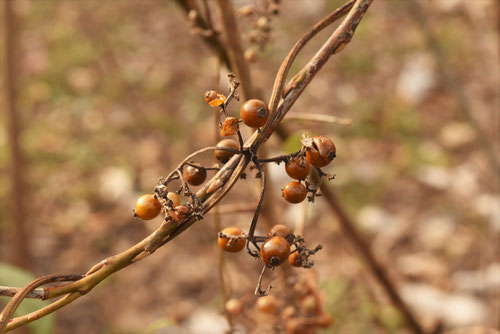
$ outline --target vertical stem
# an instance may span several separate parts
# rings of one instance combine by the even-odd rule
[[[4,18],[3,22],[4,28],[4,51],[3,72],[5,77],[4,84],[5,87],[3,96],[5,117],[8,134],[8,144],[11,162],[10,160],[9,170],[11,179],[9,211],[9,216],[12,223],[12,227],[10,231],[12,243],[10,249],[12,249],[11,256],[11,261],[16,265],[27,268],[31,265],[31,256],[29,250],[29,236],[27,232],[25,199],[27,191],[27,186],[24,179],[25,173],[25,158],[20,146],[21,126],[21,120],[18,109],[16,111],[16,102],[17,94],[16,83],[17,65],[16,60],[18,57],[18,40],[17,31],[18,23],[12,7],[13,0],[4,0],[3,4]]]
[[[217,0],[217,3],[220,14],[220,18],[222,22],[230,58],[237,76],[242,83],[241,85],[245,99],[252,98],[254,94],[248,62],[246,61],[241,43],[239,30],[234,13],[235,10],[231,1],[232,0]]]
[[[329,206],[338,218],[344,232],[365,261],[370,270],[389,296],[394,306],[399,309],[408,325],[415,334],[424,334],[425,332],[410,309],[400,296],[395,283],[388,275],[383,265],[379,263],[369,245],[357,230],[355,224],[347,214],[339,203],[335,195],[323,184],[321,191],[326,199]]]

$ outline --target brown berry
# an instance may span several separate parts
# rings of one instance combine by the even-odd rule
[[[289,263],[293,266],[297,267],[301,267],[303,262],[300,254],[297,250],[296,252],[293,252],[289,257]]]
[[[285,240],[288,236],[293,235],[293,232],[291,228],[285,225],[281,224],[276,224],[272,226],[268,234],[268,236],[272,237],[273,236],[281,236],[285,238]]]
[[[336,154],[336,148],[333,142],[329,139],[325,137],[321,136],[317,136],[312,139],[313,142],[312,147],[307,147],[306,152],[306,158],[309,162],[312,165],[319,168],[327,165],[335,158]]]
[[[242,238],[233,239],[231,236],[235,236],[236,237],[240,236],[244,233],[240,228],[236,227],[227,227],[221,231],[221,235],[222,234],[229,237],[223,237],[219,235],[218,238],[218,243],[219,247],[225,251],[230,252],[239,252],[245,247],[246,243],[246,239]]]
[[[273,295],[269,295],[258,298],[256,304],[256,308],[260,311],[264,313],[271,314],[275,314],[278,309],[279,303],[278,298]]]
[[[290,245],[284,237],[280,236],[275,236],[268,239],[262,244],[260,254],[262,259],[265,264],[272,267],[279,266],[287,260],[290,253]]]
[[[172,201],[172,207],[174,207],[174,208],[180,205],[180,198],[178,194],[173,192],[168,192],[167,194],[167,198]]]
[[[207,176],[207,174],[206,169],[202,166],[197,165],[197,168],[192,165],[188,165],[185,170],[184,172],[184,176],[187,182],[190,184],[195,186],[200,185],[204,182]]]
[[[303,180],[308,176],[310,169],[310,163],[303,157],[299,157],[290,160],[286,163],[285,168],[286,172],[291,178],[299,180]]]
[[[254,128],[258,128],[264,126],[269,116],[269,112],[267,106],[262,100],[252,99],[245,102],[241,108],[240,113],[240,117],[245,124],[250,127]]]
[[[293,182],[288,183],[283,190],[283,196],[288,202],[296,204],[301,202],[306,198],[307,194],[307,190],[305,186],[299,182],[295,181],[291,181]]]
[[[235,149],[233,150],[237,150],[239,149],[239,145],[235,140],[231,139],[224,139],[217,143],[217,147]],[[234,155],[234,153],[229,151],[223,150],[216,150],[215,153],[216,158],[222,163],[224,163],[228,162],[230,158]]]
[[[135,205],[135,215],[140,218],[144,220],[150,220],[155,218],[160,212],[162,207],[161,204],[155,196],[150,194],[145,194],[138,198]]]
[[[206,91],[204,95],[205,101],[208,103],[212,101],[217,98],[217,94],[219,94],[214,90],[208,90],[210,91]]]

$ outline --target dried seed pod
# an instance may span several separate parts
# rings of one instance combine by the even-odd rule
[[[312,165],[319,168],[327,165],[335,158],[336,154],[336,148],[333,142],[329,139],[323,136],[312,137],[312,144],[306,148],[306,158],[309,162]]]
[[[220,133],[221,136],[224,137],[237,134],[237,133],[239,129],[239,122],[237,118],[233,117],[226,117],[222,126]]]

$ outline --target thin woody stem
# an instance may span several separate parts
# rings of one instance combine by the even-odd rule
[[[5,329],[15,311],[24,298],[32,291],[37,288],[46,284],[56,282],[73,281],[81,279],[83,276],[81,275],[67,274],[55,274],[41,277],[35,280],[27,285],[23,288],[18,291],[14,296],[7,304],[0,314],[0,333],[2,333]]]
[[[291,66],[297,55],[307,43],[310,40],[319,32],[347,13],[352,7],[355,1],[356,0],[351,0],[333,12],[328,16],[319,22],[296,43],[282,64],[278,72],[269,103],[270,114],[273,115],[277,108],[284,86],[286,78]]]
[[[248,241],[251,242],[259,250],[258,246],[254,239],[254,235],[258,220],[261,211],[265,196],[266,186],[266,176],[262,167],[259,161],[256,157],[254,163],[258,170],[261,176],[262,180],[262,186],[259,201],[252,220],[250,228],[248,234]],[[256,254],[249,249],[249,243],[247,243],[247,249],[249,253],[253,256],[259,256]]]

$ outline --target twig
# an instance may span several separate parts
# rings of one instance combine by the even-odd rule
[[[389,296],[393,304],[399,309],[409,326],[415,334],[421,334],[426,333],[410,309],[401,297],[396,287],[396,285],[389,276],[384,268],[377,260],[368,243],[363,238],[356,228],[356,225],[347,214],[339,203],[335,195],[324,185],[321,189],[322,193],[327,200],[327,202],[332,210],[337,216],[344,232],[361,255],[372,272]]]
[[[234,12],[235,10],[232,4],[231,0],[217,0],[217,6],[220,12],[220,16],[227,41],[231,63],[235,65],[234,70],[239,79],[245,84],[242,87],[245,99],[251,98],[253,94],[253,88],[251,84],[251,77],[248,65],[246,60],[244,57],[244,53],[241,45],[239,29],[235,19]]]
[[[25,297],[25,298],[36,299],[40,299],[42,300],[46,299],[46,293],[44,289],[36,289],[34,290],[29,292]],[[10,287],[0,286],[0,296],[5,296],[12,297],[18,292],[22,289],[20,288],[16,288]]]
[[[228,55],[223,44],[221,42],[217,36],[213,34],[209,36],[204,35],[200,35],[205,43],[218,54],[218,58],[221,59],[225,66],[231,71],[231,63]],[[188,14],[191,10],[200,11],[195,7],[194,1],[184,0],[176,0],[177,4]],[[210,29],[206,21],[198,15],[196,19],[197,25],[203,29]]]
[[[285,120],[288,121],[296,120],[301,121],[310,121],[324,123],[336,124],[343,125],[347,126],[352,124],[352,120],[349,118],[344,118],[331,115],[317,114],[297,113],[295,112],[288,115]]]
[[[335,11],[329,16],[316,25],[297,42],[281,66],[274,85],[270,103],[270,116],[268,121],[265,126],[253,141],[251,150],[255,150],[261,143],[266,141],[276,129],[278,125],[310,82],[332,55],[346,46],[350,41],[364,14],[373,0],[356,0],[353,6],[351,1]],[[278,104],[279,96],[281,96],[282,89],[285,78],[290,67],[297,54],[310,39],[321,30],[346,13],[351,5],[352,7],[347,16],[321,48],[292,80],[293,84],[282,101]]]
[[[35,280],[27,285],[23,288],[19,290],[7,304],[0,314],[0,333],[2,333],[5,329],[15,311],[24,298],[32,291],[37,288],[46,284],[56,282],[73,281],[81,279],[83,277],[82,275],[66,274],[57,274],[55,275],[50,275],[41,277]]]

